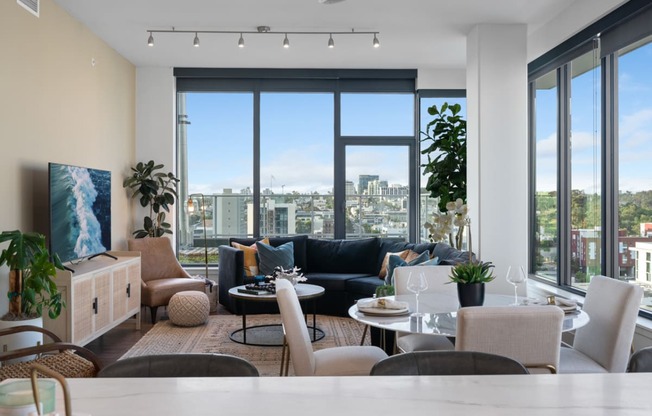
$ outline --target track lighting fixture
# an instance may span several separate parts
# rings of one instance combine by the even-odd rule
[[[198,36],[199,33],[206,34],[240,34],[236,45],[243,49],[245,45],[244,34],[259,35],[284,35],[282,45],[285,49],[290,47],[290,43],[288,35],[328,35],[329,37],[327,45],[329,49],[335,46],[333,35],[337,35],[341,37],[349,36],[366,35],[366,36],[373,35],[373,39],[372,46],[377,49],[380,45],[378,38],[379,32],[373,31],[361,32],[357,32],[353,29],[350,31],[292,31],[274,32],[267,26],[258,26],[256,31],[242,31],[220,30],[177,30],[173,28],[170,30],[147,29],[149,35],[147,41],[147,45],[151,47],[154,46],[154,42],[153,33],[176,34],[194,33],[193,46],[200,47],[200,40]]]

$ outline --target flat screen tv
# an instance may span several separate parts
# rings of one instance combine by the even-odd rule
[[[102,170],[55,163],[49,163],[50,249],[51,253],[58,254],[62,262],[66,262],[92,256],[103,253],[111,249],[111,172]]]

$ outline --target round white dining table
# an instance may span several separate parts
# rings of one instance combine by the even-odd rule
[[[459,305],[456,293],[424,293],[419,295],[419,311],[423,315],[417,318],[409,313],[402,315],[386,315],[366,314],[358,310],[357,305],[350,306],[348,313],[350,317],[364,324],[381,329],[409,333],[434,334],[450,337],[456,337],[456,330],[457,312]],[[586,325],[590,319],[587,313],[579,309],[565,314],[562,331],[571,331]],[[483,306],[507,306],[514,303],[514,296],[494,294],[485,294],[485,300]],[[385,297],[389,299],[408,303],[410,312],[416,311],[416,295],[409,294]],[[519,298],[520,307],[536,304],[528,298]]]

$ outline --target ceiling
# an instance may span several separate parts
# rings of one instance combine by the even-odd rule
[[[136,66],[195,67],[390,68],[457,69],[464,68],[466,59],[466,36],[472,27],[480,23],[497,24],[526,23],[530,33],[571,5],[576,0],[349,0],[333,4],[322,4],[317,0],[73,0],[53,0]],[[270,26],[272,31],[378,31],[381,48],[372,48],[372,35],[334,36],[335,48],[327,49],[328,36],[289,36],[291,48],[282,48],[283,35],[245,35],[246,47],[237,48],[239,34],[199,34],[201,47],[192,48],[193,34],[155,34],[155,47],[147,47],[148,29],[255,31],[259,25]]]

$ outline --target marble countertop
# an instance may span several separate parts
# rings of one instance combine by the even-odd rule
[[[649,389],[652,384],[652,373],[633,374],[531,375],[503,376],[455,376],[451,377],[417,376],[395,377],[221,378],[97,379],[69,379],[74,414],[86,413],[93,416],[126,415],[247,415],[320,416],[373,414],[392,415],[463,415],[540,416],[563,415],[652,415],[652,401],[649,397]],[[63,409],[63,399],[59,394],[57,409]]]

